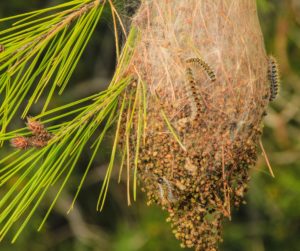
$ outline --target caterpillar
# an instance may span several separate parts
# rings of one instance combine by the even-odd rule
[[[276,59],[272,56],[269,56],[268,61],[268,78],[270,85],[270,92],[269,101],[273,101],[276,97],[278,93],[278,89],[280,84],[279,69]]]
[[[190,99],[191,115],[191,119],[193,120],[197,118],[199,114],[205,110],[205,106],[202,103],[199,97],[196,86],[196,81],[195,81],[192,69],[189,67],[187,67],[186,70],[187,86],[188,98]]]
[[[216,81],[216,77],[214,72],[210,66],[203,60],[199,58],[190,58],[186,60],[186,63],[189,64],[197,65],[204,69],[204,70],[207,74],[212,82]]]

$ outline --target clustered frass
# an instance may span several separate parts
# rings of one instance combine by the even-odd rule
[[[172,226],[174,235],[182,242],[182,247],[196,247],[196,250],[216,250],[218,243],[222,241],[221,235],[222,221],[226,218],[231,219],[231,211],[233,207],[238,207],[241,203],[245,203],[244,196],[248,188],[249,174],[249,167],[253,166],[257,159],[257,143],[262,133],[262,128],[261,124],[247,126],[249,133],[246,139],[239,135],[242,125],[237,123],[223,123],[229,119],[221,116],[212,116],[216,121],[209,121],[209,128],[205,123],[215,111],[207,109],[204,95],[200,94],[197,88],[197,81],[194,76],[194,71],[203,70],[208,76],[211,82],[216,82],[216,75],[210,66],[201,59],[194,58],[186,60],[186,74],[185,91],[189,101],[189,106],[178,114],[178,119],[174,126],[180,138],[185,138],[185,143],[191,141],[191,145],[187,146],[188,150],[182,148],[171,134],[163,133],[154,133],[163,131],[164,121],[157,116],[152,116],[160,112],[153,109],[148,111],[155,123],[151,125],[153,133],[147,137],[145,145],[141,150],[139,165],[139,170],[142,189],[147,194],[149,206],[154,203],[160,205],[170,213],[167,220]],[[275,87],[279,82],[277,64],[271,63],[268,71],[270,91],[263,96],[270,97],[275,96]],[[217,129],[223,124],[221,138],[217,139],[212,137]],[[192,146],[201,133],[202,140],[208,144]],[[167,112],[170,106],[166,105],[163,109]],[[265,110],[262,110],[260,116],[265,116]],[[191,62],[196,68],[191,68]],[[274,73],[270,78],[270,71]],[[271,62],[276,62],[273,57]],[[207,149],[208,145],[212,147]]]
[[[176,114],[176,121],[173,125],[179,137],[184,140],[186,149],[182,148],[170,133],[163,133],[166,129],[165,121],[158,115],[161,108],[168,114],[170,109],[176,109],[171,105],[160,102],[160,107],[148,106],[148,122],[147,126],[152,132],[147,135],[144,146],[140,148],[138,171],[142,189],[148,196],[148,205],[157,204],[169,212],[168,222],[172,225],[174,235],[182,242],[182,247],[196,247],[196,250],[216,250],[217,244],[222,241],[221,235],[222,221],[226,218],[231,219],[231,207],[238,207],[244,200],[244,194],[246,193],[249,179],[249,167],[255,164],[257,157],[256,144],[262,132],[261,124],[247,126],[249,133],[246,139],[240,136],[241,125],[237,123],[223,123],[229,119],[225,116],[220,116],[217,110],[209,109],[206,105],[208,97],[200,94],[194,72],[203,71],[212,83],[216,81],[216,76],[212,68],[202,59],[186,59],[185,94],[189,101],[189,105]],[[220,125],[223,126],[220,139],[212,137],[216,130],[220,130]],[[200,135],[203,142],[208,143],[200,145],[196,143]],[[132,136],[133,145],[137,139]],[[213,112],[219,116],[212,116]],[[264,116],[264,111],[260,116]]]
[[[48,131],[41,122],[34,119],[30,117],[27,118],[27,122],[26,124],[28,129],[32,132],[32,136],[27,137],[21,136],[17,136],[12,139],[11,140],[11,145],[15,148],[24,150],[30,148],[30,147],[41,148],[46,146],[53,135],[50,133]]]

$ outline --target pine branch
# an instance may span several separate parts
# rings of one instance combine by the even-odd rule
[[[0,90],[0,94],[3,98],[0,103],[0,122],[1,128],[0,135],[5,133],[7,127],[25,99],[29,94],[30,97],[22,114],[22,118],[25,118],[33,104],[37,102],[48,86],[50,87],[42,112],[45,112],[55,92],[62,93],[67,85],[74,70],[101,16],[106,1],[92,0],[78,1],[73,1],[54,7],[0,20],[0,22],[7,22],[12,20],[16,20],[12,27],[0,32],[0,43],[5,49],[0,54],[0,69],[1,75]]]
[[[0,123],[2,127],[0,134],[0,141],[4,142],[19,137],[26,139],[31,138],[30,126],[6,133],[7,127],[27,95],[33,90],[22,116],[24,118],[33,104],[40,98],[47,85],[51,86],[47,99],[40,115],[30,119],[39,123],[50,135],[40,148],[33,144],[29,144],[28,148],[12,152],[0,161],[0,186],[3,190],[3,195],[0,199],[0,239],[1,241],[16,223],[20,226],[12,241],[17,239],[32,217],[52,185],[59,184],[59,189],[39,228],[41,229],[73,172],[77,167],[77,163],[84,149],[90,145],[92,156],[82,177],[70,209],[71,210],[79,193],[96,155],[101,149],[101,144],[108,130],[117,122],[114,144],[105,180],[102,187],[98,202],[98,209],[102,209],[104,204],[110,179],[116,158],[116,153],[120,137],[120,123],[123,116],[144,118],[146,109],[146,96],[140,80],[136,94],[133,100],[134,108],[128,112],[128,102],[124,98],[128,86],[133,82],[125,73],[130,62],[138,35],[134,27],[128,35],[127,41],[119,58],[115,74],[108,88],[102,92],[51,110],[46,109],[57,88],[60,88],[59,93],[63,91],[103,11],[105,1],[72,1],[66,4],[51,8],[0,20],[7,21],[22,18],[14,23],[13,27],[1,32],[2,37],[0,43],[4,44],[5,49],[0,55],[0,71],[2,71],[0,87],[0,93],[4,98],[0,105]],[[132,119],[126,122],[126,138],[131,133]],[[111,10],[119,21],[117,12],[111,1],[109,1]],[[138,137],[141,137],[144,122],[140,121]],[[134,198],[136,190],[136,171],[134,182]],[[128,185],[130,173],[127,171]],[[50,122],[54,126],[47,126]]]

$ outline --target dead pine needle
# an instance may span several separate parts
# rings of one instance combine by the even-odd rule
[[[268,167],[270,174],[274,179],[275,177],[274,173],[273,171],[268,157],[265,150],[261,140],[260,138],[259,143],[260,147],[262,151],[262,153],[264,157]]]

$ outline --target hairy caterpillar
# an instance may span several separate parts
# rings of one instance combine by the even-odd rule
[[[203,60],[199,58],[190,58],[186,60],[186,63],[189,64],[198,65],[202,68],[204,69],[204,70],[207,74],[212,82],[216,81],[216,77],[214,72],[210,66]]]
[[[193,74],[192,69],[189,67],[187,67],[186,70],[187,86],[188,98],[190,99],[191,115],[192,116],[190,116],[192,120],[196,119],[199,114],[204,111],[204,107],[205,107],[200,100],[199,95],[196,88],[196,83]]]
[[[276,60],[273,56],[269,56],[268,61],[268,78],[270,85],[270,94],[269,101],[273,101],[276,97],[278,93],[278,89],[280,84],[279,71],[278,65]]]

